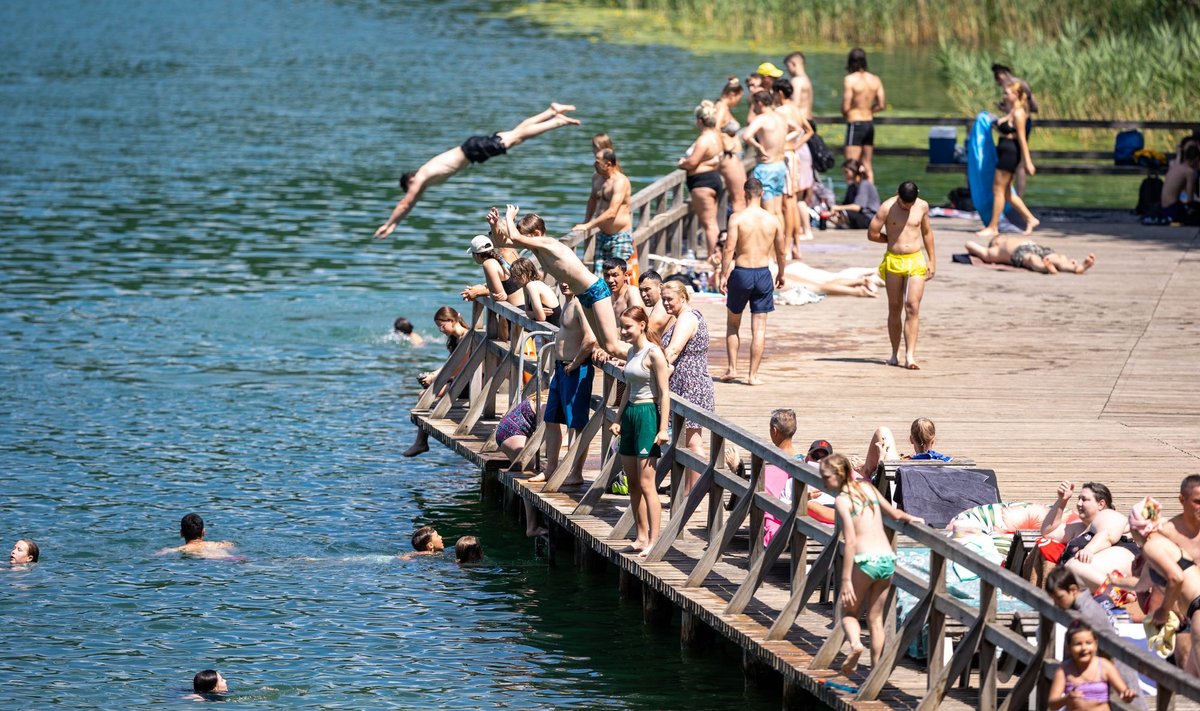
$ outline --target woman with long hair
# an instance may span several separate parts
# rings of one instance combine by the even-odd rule
[[[686,183],[691,196],[691,210],[699,221],[707,244],[709,261],[715,265],[720,263],[720,251],[717,246],[719,230],[717,219],[718,196],[724,186],[718,168],[724,149],[721,133],[717,129],[717,111],[714,102],[706,100],[694,109],[695,122],[699,135],[684,155],[677,162],[677,167],[687,172]]]
[[[700,311],[690,307],[690,296],[686,286],[675,280],[662,283],[661,296],[664,309],[675,321],[663,332],[662,343],[667,361],[675,367],[668,380],[671,393],[697,406],[710,411],[715,410],[715,396],[712,378],[708,368],[710,338],[706,323]],[[685,447],[700,456],[704,456],[703,430],[699,423],[687,419],[685,423]],[[683,492],[686,497],[699,477],[698,472],[688,468]]]
[[[453,353],[460,341],[470,333],[470,328],[465,320],[458,311],[448,306],[443,306],[436,311],[434,318],[437,328],[447,337],[446,346],[448,353]],[[412,457],[428,451],[428,433],[424,430],[418,429],[414,443],[401,454],[406,457]],[[419,374],[418,380],[422,387],[430,387],[436,379],[441,369]],[[445,391],[445,387],[437,394],[441,396]]]
[[[1020,82],[1014,81],[1005,85],[1005,100],[1012,109],[994,124],[999,135],[996,148],[997,161],[993,185],[993,208],[990,222],[984,229],[975,233],[978,237],[989,239],[999,234],[999,222],[1007,201],[1011,203],[1021,215],[1025,222],[1025,234],[1029,234],[1041,223],[1032,214],[1021,197],[1012,190],[1014,175],[1019,165],[1024,164],[1027,174],[1033,176],[1037,170],[1031,159],[1027,137],[1028,95]]]
[[[624,370],[626,386],[617,410],[617,422],[611,426],[612,434],[619,437],[618,454],[628,482],[631,508],[636,526],[636,539],[623,551],[643,555],[658,541],[661,525],[661,506],[655,482],[655,463],[660,454],[660,446],[668,441],[667,427],[670,412],[669,365],[661,348],[654,341],[645,312],[641,307],[635,306],[627,309],[619,316],[620,339],[630,345],[623,355],[626,362]]]
[[[843,203],[830,208],[829,222],[837,228],[867,229],[872,219],[880,207],[881,202],[877,189],[870,180],[865,165],[855,159],[846,159],[843,164],[843,175],[847,184],[847,189]]]
[[[717,113],[716,124],[720,130],[723,149],[718,168],[727,190],[733,213],[746,208],[744,185],[747,177],[742,157],[743,145],[737,134],[741,127],[731,110],[742,102],[744,91],[740,81],[736,76],[730,76],[715,104]]]

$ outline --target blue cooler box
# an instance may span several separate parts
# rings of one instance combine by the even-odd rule
[[[951,126],[935,126],[930,129],[929,138],[929,164],[951,164],[955,162],[955,144],[957,139],[956,128]]]

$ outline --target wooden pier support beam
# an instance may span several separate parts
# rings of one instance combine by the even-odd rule
[[[629,571],[622,568],[619,574],[619,581],[618,588],[621,599],[631,601],[638,599],[641,595],[642,588],[642,584],[639,578]]]
[[[769,663],[757,656],[748,648],[743,648],[743,671],[747,683],[756,686],[766,688],[779,688],[782,684],[782,676],[771,667]]]
[[[597,575],[603,574],[607,568],[607,560],[600,554],[595,552],[587,543],[587,541],[581,538],[576,538],[574,542],[575,544],[575,553],[574,558],[576,566],[585,572],[590,574]]]
[[[675,609],[674,604],[666,597],[648,585],[643,585],[642,591],[643,620],[646,625],[660,628],[669,626]]]
[[[706,624],[697,616],[685,610],[681,610],[680,648],[694,653],[705,651],[711,647],[715,634],[711,627]]]

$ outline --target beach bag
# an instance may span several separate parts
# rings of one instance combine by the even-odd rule
[[[949,201],[952,207],[958,210],[966,212],[975,212],[974,204],[970,193],[970,189],[966,187],[960,187],[951,190],[948,196]]]
[[[1161,197],[1163,186],[1163,181],[1155,175],[1144,179],[1139,187],[1138,202],[1134,212],[1138,215],[1158,217],[1161,213]]]
[[[1142,132],[1135,130],[1128,130],[1117,133],[1114,149],[1114,165],[1135,165],[1134,153],[1144,148],[1144,138]]]
[[[833,168],[836,162],[836,156],[828,147],[821,137],[816,133],[814,128],[814,132],[807,144],[809,147],[812,158],[812,167],[818,172],[825,172]]]

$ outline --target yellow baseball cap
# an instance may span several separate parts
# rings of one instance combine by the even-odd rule
[[[764,62],[758,66],[756,72],[761,75],[776,78],[782,77],[784,72],[772,63],[768,62]]]

